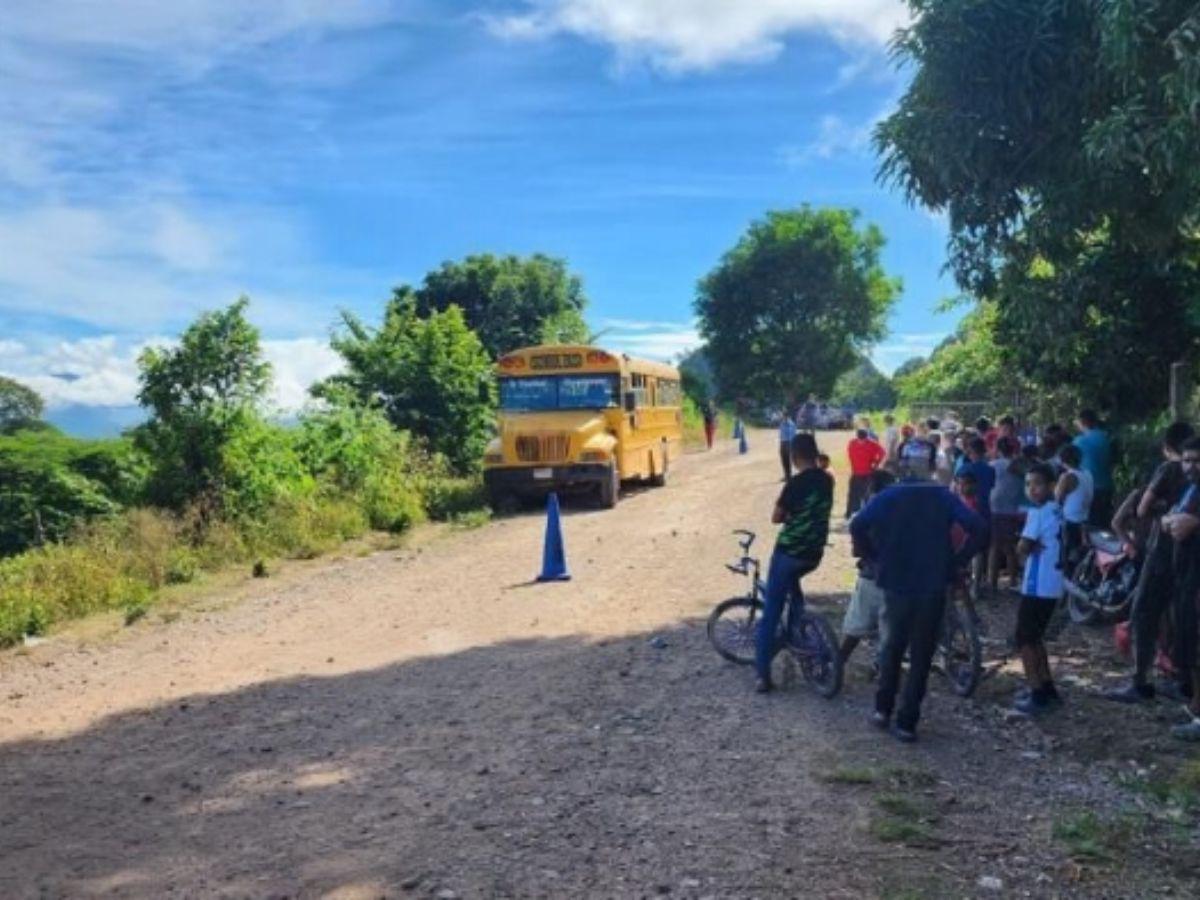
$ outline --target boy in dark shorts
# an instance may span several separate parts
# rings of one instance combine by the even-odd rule
[[[769,565],[765,603],[757,636],[756,658],[757,680],[755,690],[760,693],[771,691],[770,670],[779,623],[784,607],[790,598],[789,625],[804,610],[800,579],[817,568],[823,556],[828,538],[830,514],[833,500],[833,478],[817,464],[819,452],[812,433],[799,433],[792,439],[791,448],[795,474],[789,479],[774,507],[772,523],[782,525]]]
[[[1017,698],[1014,709],[1025,715],[1038,715],[1061,701],[1052,679],[1044,638],[1047,627],[1064,591],[1061,540],[1063,518],[1061,508],[1053,499],[1055,477],[1052,469],[1043,462],[1032,467],[1026,477],[1026,493],[1030,504],[1017,549],[1025,564],[1015,635],[1016,648],[1020,654],[1030,692]]]

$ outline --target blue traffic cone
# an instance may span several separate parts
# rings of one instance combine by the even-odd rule
[[[561,529],[559,503],[556,493],[550,493],[548,499],[546,531],[545,535],[542,570],[537,579],[538,582],[565,581],[571,578],[566,565],[564,544]]]
[[[739,453],[744,454],[748,453],[748,443],[746,437],[745,431],[743,428],[742,430],[739,443]]]

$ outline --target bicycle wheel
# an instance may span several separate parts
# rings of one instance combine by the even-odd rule
[[[835,633],[824,617],[816,614],[805,613],[800,618],[790,635],[787,646],[806,680],[825,698],[831,698],[839,692],[843,682],[843,667]]]
[[[1076,566],[1070,578],[1070,585],[1066,591],[1067,611],[1071,622],[1080,625],[1092,625],[1100,621],[1101,614],[1095,603],[1077,594],[1076,590],[1089,594],[1098,587],[1098,573],[1093,564],[1093,552],[1089,552]]]
[[[707,624],[707,634],[715,650],[726,660],[745,665],[753,664],[755,659],[757,627],[764,608],[760,601],[743,596],[729,599],[717,605],[710,614]]]
[[[957,605],[951,603],[946,609],[940,646],[941,669],[956,694],[965,698],[971,696],[978,686],[982,676],[982,645],[974,618],[959,609]]]

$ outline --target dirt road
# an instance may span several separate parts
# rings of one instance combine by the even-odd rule
[[[1142,895],[1147,882],[1182,893],[1192,873],[1123,863],[1119,876],[1073,865],[1050,835],[1055,818],[1077,808],[1104,810],[1123,802],[1111,779],[1037,726],[1007,725],[998,711],[1008,686],[967,704],[935,685],[919,745],[903,747],[867,728],[872,686],[856,667],[839,699],[824,702],[800,689],[764,697],[751,695],[751,672],[722,663],[707,645],[702,621],[714,603],[742,587],[721,565],[733,552],[731,527],[757,528],[770,549],[769,507],[779,487],[773,435],[758,432],[747,457],[727,445],[674,466],[668,488],[629,494],[614,512],[570,510],[563,521],[573,582],[536,585],[543,517],[523,515],[398,551],[318,564],[239,588],[237,601],[201,604],[168,623],[154,616],[102,641],[65,636],[0,660],[0,897],[263,897],[821,897]],[[853,576],[844,534],[837,533],[826,564],[807,584],[836,618]]]

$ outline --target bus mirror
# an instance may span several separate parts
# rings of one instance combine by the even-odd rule
[[[637,404],[636,394],[632,391],[624,393],[624,411],[631,413],[635,412]]]

